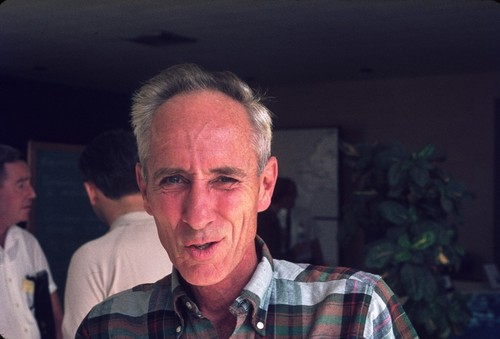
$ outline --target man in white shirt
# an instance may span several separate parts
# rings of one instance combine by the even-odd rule
[[[27,221],[34,197],[37,195],[30,183],[30,171],[27,163],[23,160],[19,151],[7,145],[0,145],[0,304],[0,334],[6,338],[40,338],[41,334],[34,312],[34,298],[35,284],[28,277],[44,271],[48,272],[48,281],[56,337],[61,338],[61,329],[62,311],[57,293],[57,287],[54,282],[45,256],[38,242],[33,235],[15,224]]]
[[[97,216],[110,227],[109,233],[85,244],[76,251],[72,257],[68,271],[65,294],[65,313],[63,323],[64,338],[74,338],[80,323],[92,307],[109,296],[142,283],[154,282],[170,273],[172,269],[172,264],[159,239],[154,219],[144,211],[143,202],[135,177],[135,166],[138,161],[136,141],[132,133],[118,130],[106,132],[96,137],[84,150],[80,158],[80,169],[83,175],[84,185],[91,205]]]

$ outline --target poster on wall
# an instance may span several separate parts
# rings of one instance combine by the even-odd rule
[[[339,169],[339,158],[338,153],[339,133],[338,128],[324,128],[319,129],[301,129],[279,130],[274,132],[272,148],[272,154],[278,158],[279,177],[287,177],[293,179],[297,185],[298,195],[295,205],[310,211],[315,221],[316,232],[320,241],[326,264],[334,266],[338,264],[338,244],[337,239],[339,208],[339,181],[338,177]]]

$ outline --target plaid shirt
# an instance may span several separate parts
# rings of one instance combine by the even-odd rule
[[[230,308],[236,319],[236,325],[232,338],[307,338],[311,337],[332,338],[417,338],[416,333],[396,297],[380,277],[367,273],[345,268],[327,268],[272,259],[267,248],[261,239],[257,238],[256,243],[262,254],[262,258],[252,278]],[[153,284],[144,284],[113,296],[94,307],[80,326],[76,338],[132,337],[137,338],[217,338],[216,330],[209,320],[203,317],[194,300],[190,299],[180,283],[178,271],[174,270],[172,274]]]

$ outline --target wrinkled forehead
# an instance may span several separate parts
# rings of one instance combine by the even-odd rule
[[[171,98],[159,107],[154,117],[151,129],[150,155],[156,157],[160,154],[171,154],[175,150],[188,150],[192,152],[196,152],[221,156],[236,156],[242,154],[248,157],[251,153],[255,154],[252,160],[257,157],[251,139],[252,132],[251,125],[246,110],[242,104],[221,93],[210,91],[199,91],[188,93],[179,94]]]

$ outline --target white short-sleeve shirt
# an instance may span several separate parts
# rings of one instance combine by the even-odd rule
[[[34,286],[25,276],[33,276],[40,271],[47,270],[49,277],[49,290],[52,294],[57,288],[53,280],[48,263],[42,249],[34,236],[25,230],[15,225],[8,229],[4,248],[0,247],[0,334],[6,338],[40,338],[40,333],[34,315],[33,299],[34,291]]]

